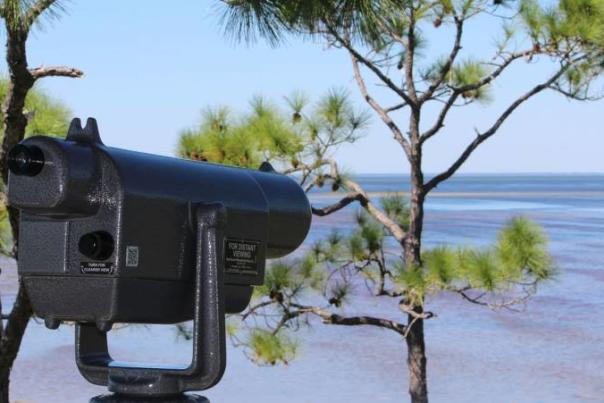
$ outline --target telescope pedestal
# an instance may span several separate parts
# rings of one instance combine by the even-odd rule
[[[207,398],[198,395],[190,394],[183,394],[171,397],[140,397],[115,394],[111,394],[107,395],[102,395],[95,397],[90,400],[90,403],[211,403]]]

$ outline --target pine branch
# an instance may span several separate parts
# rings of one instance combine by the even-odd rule
[[[604,93],[596,95],[580,95],[564,89],[560,85],[553,84],[548,88],[561,94],[570,99],[581,101],[598,101],[604,99]]]
[[[514,311],[519,311],[521,310],[514,308],[520,305],[526,305],[530,299],[532,299],[537,292],[538,286],[537,281],[522,287],[523,294],[518,296],[505,299],[499,302],[489,302],[482,299],[488,294],[486,293],[482,293],[477,296],[473,296],[468,293],[471,289],[469,288],[465,288],[453,291],[460,295],[463,299],[470,303],[490,308],[494,310],[503,309]]]
[[[443,65],[437,78],[420,98],[418,102],[422,104],[433,96],[435,91],[441,86],[450,72],[456,59],[458,54],[462,47],[461,42],[463,34],[463,28],[464,20],[457,17],[454,17],[456,28],[456,34],[453,47],[444,65]]]
[[[409,143],[397,125],[390,117],[386,111],[379,104],[375,99],[370,96],[366,85],[359,68],[359,59],[355,56],[351,54],[351,57],[354,74],[355,79],[362,95],[368,104],[374,109],[381,119],[391,131],[395,139],[403,148],[408,158],[410,158],[411,152]]]
[[[30,70],[30,73],[34,79],[37,79],[50,76],[55,77],[62,77],[81,78],[84,74],[82,71],[76,68],[63,66],[41,66]]]
[[[400,103],[391,107],[386,108],[385,111],[386,113],[390,113],[401,109],[409,105],[405,102],[401,103]]]
[[[369,69],[390,89],[398,95],[408,104],[415,108],[416,104],[403,89],[399,87],[372,62],[362,55],[352,46],[350,42],[346,40],[340,35],[326,22],[325,23],[329,32],[336,40],[341,45],[348,50],[350,54]]]
[[[25,26],[29,29],[42,13],[49,9],[52,5],[56,3],[56,0],[39,0],[32,4],[29,8],[25,14],[24,19]]]
[[[420,143],[423,143],[432,137],[437,134],[444,125],[445,120],[450,110],[455,104],[455,103],[461,94],[460,92],[454,91],[452,95],[450,96],[441,110],[434,125],[420,136]]]
[[[454,163],[445,171],[432,178],[425,186],[425,192],[426,194],[436,187],[442,182],[451,177],[465,162],[474,151],[485,141],[495,134],[501,126],[518,107],[535,95],[550,87],[555,82],[574,64],[572,63],[566,63],[558,71],[546,81],[536,86],[512,103],[499,117],[489,129],[482,133],[478,133],[476,137],[466,148]]]
[[[414,306],[409,304],[404,299],[399,302],[399,309],[403,312],[407,314],[415,319],[419,319],[426,320],[435,317],[435,313],[428,311],[422,311],[418,313]]]
[[[474,91],[489,84],[498,77],[515,61],[522,58],[535,56],[537,54],[541,52],[532,48],[531,49],[519,52],[515,52],[504,58],[502,63],[498,65],[494,71],[480,80],[475,83],[453,88],[454,92],[465,93],[463,92]]]
[[[246,320],[249,316],[255,314],[258,310],[273,304],[277,301],[271,300],[264,301],[252,306],[250,306],[246,309],[244,313],[241,314],[241,319],[242,321]]]
[[[347,317],[333,313],[317,307],[312,307],[295,304],[290,304],[299,310],[291,314],[312,314],[321,318],[325,324],[329,324],[347,326],[364,326],[362,325],[374,326],[387,329],[392,330],[399,334],[404,336],[407,330],[407,326],[403,324],[390,320],[368,316],[357,316]]]
[[[348,194],[337,202],[323,208],[317,208],[312,205],[312,213],[317,216],[323,217],[329,215],[338,211],[352,203],[356,201],[363,203],[364,201],[366,204],[367,200],[361,194],[357,192],[353,192]]]
[[[522,52],[515,52],[506,57],[502,63],[497,65],[495,70],[493,72],[477,82],[460,87],[453,87],[452,92],[440,112],[434,125],[423,133],[420,138],[420,143],[423,143],[438,133],[444,126],[445,119],[459,97],[464,93],[470,91],[474,91],[489,84],[502,74],[514,61],[524,57],[529,57],[534,55],[538,52],[534,49],[530,49]],[[449,66],[449,72],[450,70],[451,66]]]
[[[382,224],[399,243],[402,243],[407,233],[402,229],[400,225],[393,220],[383,211],[373,203],[368,195],[359,184],[349,179],[344,179],[342,182],[345,187],[352,190],[360,200],[361,206],[374,218]],[[329,160],[331,169],[330,174],[326,176],[333,180],[335,180],[340,177],[338,170],[337,164],[334,160]]]

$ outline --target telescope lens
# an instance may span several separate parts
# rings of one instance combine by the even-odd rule
[[[113,237],[108,233],[103,231],[99,231],[86,234],[81,237],[78,245],[80,253],[89,258],[96,260],[106,260],[111,256],[114,250],[114,242]]]
[[[35,176],[41,171],[44,165],[44,155],[41,149],[35,146],[29,146],[18,144],[10,150],[7,158],[9,170],[16,175],[20,175]]]

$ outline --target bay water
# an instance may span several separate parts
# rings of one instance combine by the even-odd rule
[[[486,245],[494,240],[498,229],[514,216],[524,215],[544,226],[559,273],[556,279],[544,285],[522,312],[496,311],[470,304],[453,295],[442,294],[429,299],[427,308],[438,315],[426,323],[429,394],[432,402],[604,402],[604,174],[568,174],[564,175],[458,175],[437,188],[427,200],[424,245]],[[227,370],[221,384],[203,394],[214,403],[261,402],[328,403],[408,402],[406,358],[403,340],[391,331],[366,327],[336,327],[313,321],[311,326],[294,334],[300,345],[298,357],[286,366],[259,367],[249,361],[241,349],[229,347]],[[73,327],[63,326],[57,331],[46,330],[38,321],[32,320],[14,369],[11,385],[11,400],[26,402],[85,402],[91,397],[104,392],[103,388],[90,385],[78,374],[74,360]],[[111,353],[121,359],[166,363],[186,363],[191,350],[190,344],[180,338],[172,326],[130,326],[110,333]],[[336,229],[345,233],[354,229],[354,216],[358,207],[351,206],[326,218],[315,218],[306,246]],[[360,292],[351,305],[344,308],[343,314],[368,314],[401,320],[396,300],[370,298]],[[373,197],[408,190],[408,177],[396,175],[360,175],[355,178]],[[16,278],[14,262],[1,261],[0,290],[5,311],[14,298]],[[327,190],[314,191],[310,197],[316,206],[328,205],[341,197]]]

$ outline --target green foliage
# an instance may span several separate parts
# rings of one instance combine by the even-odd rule
[[[422,304],[427,293],[429,285],[423,268],[418,266],[407,267],[398,261],[395,265],[395,274],[394,281],[404,293],[408,301],[415,304]]]
[[[464,281],[471,287],[477,289],[482,289],[491,292],[495,291],[499,286],[504,285],[505,277],[506,272],[502,271],[490,250],[470,250],[461,250],[459,258],[460,272],[464,276],[460,279]]]
[[[384,211],[388,216],[388,217],[392,219],[403,229],[407,230],[409,225],[409,208],[407,200],[403,196],[395,194],[387,195],[381,198],[381,204]]]
[[[241,325],[241,320],[238,316],[234,315],[228,315],[225,322],[225,332],[228,337],[236,337]]]
[[[433,84],[440,75],[449,55],[424,62],[422,50],[428,47],[426,31],[444,26],[453,26],[461,19],[467,27],[469,20],[478,20],[483,25],[501,25],[504,29],[494,38],[495,46],[492,53],[455,63],[445,82],[438,85],[442,90],[441,96],[447,93],[447,85],[474,84],[489,74],[488,66],[500,65],[500,60],[518,50],[520,43],[523,49],[528,35],[536,52],[525,60],[532,61],[539,55],[547,55],[556,62],[577,64],[554,87],[565,95],[579,99],[593,99],[601,94],[594,95],[591,86],[602,74],[604,67],[604,2],[600,0],[557,0],[553,1],[529,0],[441,0],[437,1],[377,0],[334,1],[314,0],[226,0],[224,19],[226,31],[239,39],[250,40],[260,36],[276,44],[292,35],[318,37],[330,44],[342,45],[342,41],[370,50],[376,56],[370,61],[385,72],[402,69],[407,61],[409,38],[413,38],[414,68],[423,80],[417,80],[416,85]],[[491,98],[487,85],[463,93],[468,104],[474,101],[487,102]]]
[[[0,254],[9,254],[12,248],[12,236],[10,227],[7,207],[4,203],[0,203]]]
[[[253,354],[252,359],[260,364],[273,365],[280,363],[286,364],[293,359],[297,351],[297,343],[288,338],[285,334],[281,333],[274,334],[267,330],[256,328],[249,332],[248,344]]]
[[[552,258],[547,251],[547,240],[541,227],[524,217],[516,217],[511,220],[498,232],[497,241],[491,246],[484,248],[474,248],[466,247],[455,249],[445,246],[441,246],[425,251],[422,255],[423,266],[408,269],[401,265],[397,265],[395,280],[404,291],[413,300],[422,299],[429,294],[435,294],[441,291],[465,289],[482,290],[488,292],[504,292],[519,284],[538,282],[551,279],[555,274]]]
[[[265,273],[265,280],[263,286],[260,287],[260,292],[266,295],[276,292],[280,292],[287,288],[291,288],[294,284],[293,271],[290,266],[284,261],[278,261],[270,266]]]
[[[553,263],[551,257],[547,252],[547,239],[541,227],[535,224],[525,217],[518,217],[513,219],[510,223],[499,232],[496,247],[496,255],[504,270],[513,277],[520,277],[521,273],[523,272],[531,277],[542,280],[552,276]],[[514,271],[521,271],[518,274],[514,275]]]
[[[28,119],[28,124],[26,130],[26,137],[34,135],[46,135],[58,137],[62,137],[66,135],[70,120],[71,112],[62,102],[47,95],[44,91],[38,88],[34,88],[28,94],[25,105],[24,112]],[[0,99],[5,99],[7,92],[9,83],[7,79],[2,79],[0,82]],[[0,120],[3,119],[3,114],[0,110]]]
[[[451,71],[449,82],[455,87],[459,88],[470,85],[477,84],[482,79],[489,74],[489,72],[482,62],[469,59],[456,64]],[[487,102],[491,100],[488,86],[482,86],[476,89],[465,91],[462,95],[463,98],[467,100],[474,100],[482,102]]]
[[[255,287],[255,299],[267,297],[275,301],[279,302],[286,298],[291,298],[296,297],[298,293],[306,289],[310,289],[321,290],[324,284],[324,272],[321,266],[326,260],[332,258],[325,256],[322,251],[318,256],[312,251],[297,259],[281,260],[274,262],[266,269],[264,282],[262,286]]]
[[[352,106],[349,100],[350,96],[346,90],[338,89],[331,89],[326,96],[322,98],[316,110],[316,114],[321,121],[322,126],[329,131],[343,130],[347,133],[366,128],[369,120],[369,115],[363,111],[355,111]]]
[[[201,123],[197,128],[185,130],[181,133],[177,152],[179,156],[186,158],[252,168],[257,168],[264,159],[272,157],[283,158],[293,154],[299,150],[299,139],[294,131],[285,124],[278,112],[261,98],[254,98],[251,103],[252,113],[238,122],[234,119],[228,108],[223,107],[204,111]]]
[[[332,305],[338,308],[349,302],[348,298],[352,290],[352,286],[349,282],[345,281],[336,281],[330,285],[329,290],[327,294],[328,302]]]
[[[368,253],[368,255],[372,255],[376,253],[382,249],[384,237],[384,231],[383,227],[374,220],[366,220],[364,224],[360,226],[359,230],[359,234],[363,241],[364,247]]]
[[[524,24],[535,44],[539,49],[558,54],[567,53],[575,55],[577,61],[566,71],[564,76],[553,86],[564,94],[577,99],[588,99],[600,97],[601,93],[592,96],[592,85],[604,72],[604,2],[600,0],[561,0],[556,5],[542,6],[535,0],[522,0],[520,10]]]
[[[600,47],[599,52],[604,45],[604,3],[600,0],[560,0],[556,5],[543,6],[536,0],[522,0],[520,7],[520,13],[526,27],[534,40],[558,48],[572,44],[583,46],[587,49],[594,46]]]
[[[347,246],[348,252],[353,262],[357,262],[362,261],[367,259],[367,255],[365,251],[364,245],[364,241],[360,233],[358,231],[348,238],[347,242]]]
[[[284,99],[289,109],[284,110],[275,106],[262,97],[254,97],[250,102],[250,112],[236,118],[228,108],[222,107],[205,110],[198,126],[181,132],[177,152],[179,156],[191,159],[252,168],[256,168],[264,161],[269,160],[279,168],[288,169],[292,172],[311,170],[309,166],[316,170],[316,185],[321,186],[327,183],[325,179],[321,180],[321,164],[313,165],[324,158],[340,144],[354,142],[366,127],[368,118],[365,112],[354,111],[346,91],[332,90],[311,107],[306,96],[299,91]],[[342,178],[329,178],[335,191],[342,186]],[[304,175],[308,179],[309,171]]]
[[[320,290],[323,286],[325,278],[324,273],[316,259],[314,254],[308,253],[302,258],[298,261],[295,268],[298,278],[302,280],[306,285],[312,289],[316,290]]]
[[[0,3],[1,16],[6,22],[10,30],[19,30],[23,32],[29,32],[33,23],[40,24],[40,18],[33,20],[30,17],[30,11],[34,4],[33,0],[2,0]],[[50,3],[41,17],[48,19],[53,19],[58,18],[61,13],[64,12],[63,1],[57,0]]]
[[[304,31],[315,32],[321,27],[322,18],[328,18],[334,26],[346,28],[351,32],[354,39],[377,48],[384,45],[384,38],[383,31],[378,28],[381,24],[385,24],[394,29],[403,29],[407,21],[403,14],[397,11],[404,8],[409,3],[405,0],[361,0],[339,1],[307,0],[227,0],[224,18],[226,32],[230,34],[237,40],[253,41],[259,36],[264,38],[274,45],[284,40],[284,32]]]
[[[422,252],[422,265],[407,267],[401,259],[390,260],[385,258],[385,231],[372,217],[362,212],[357,215],[358,228],[347,237],[334,230],[323,240],[317,241],[307,253],[299,258],[275,262],[267,269],[263,286],[257,287],[251,310],[254,315],[258,314],[257,309],[263,309],[264,326],[255,321],[250,328],[244,320],[232,325],[230,333],[232,338],[243,329],[248,337],[243,344],[251,351],[252,359],[259,363],[272,365],[289,362],[295,355],[296,345],[286,335],[302,324],[302,312],[318,312],[324,322],[330,316],[324,312],[342,309],[356,292],[355,275],[371,287],[366,288],[375,296],[403,297],[400,309],[412,306],[425,306],[426,298],[444,292],[459,292],[467,299],[483,305],[498,306],[482,300],[483,297],[494,298],[504,295],[514,304],[521,303],[532,295],[535,286],[554,277],[553,261],[547,251],[547,240],[541,228],[525,217],[515,217],[501,228],[494,243],[481,248],[439,246]],[[407,211],[405,202],[397,195],[385,199],[384,210],[394,214],[403,214]],[[326,304],[307,306],[308,301],[315,301],[320,294]]]
[[[384,227],[363,210],[358,210],[356,218],[358,227],[348,239],[347,246],[353,260],[365,259],[369,258],[382,249],[385,235]]]
[[[459,260],[454,252],[449,248],[445,246],[440,246],[428,251],[423,254],[423,262],[426,269],[426,280],[430,283],[441,287],[445,287],[453,282],[459,274]]]

